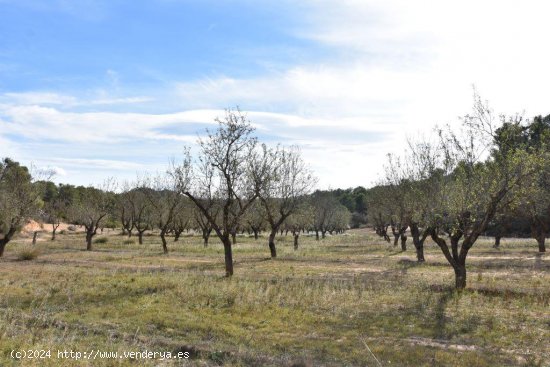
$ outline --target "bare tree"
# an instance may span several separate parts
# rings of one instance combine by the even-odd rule
[[[324,239],[329,228],[329,224],[331,221],[339,206],[341,205],[331,192],[325,191],[315,191],[310,197],[311,205],[313,209],[314,218],[313,223],[313,229],[316,235],[316,240],[320,240],[319,234],[320,232],[323,239]]]
[[[309,194],[316,182],[316,180],[311,171],[302,159],[298,147],[292,147],[290,148],[279,148],[269,154],[270,158],[269,163],[269,179],[260,192],[260,200],[265,210],[267,221],[270,227],[270,233],[268,239],[268,243],[272,259],[276,257],[275,237],[285,220],[293,213],[297,210],[305,195]]]
[[[299,205],[297,210],[292,213],[287,220],[285,224],[286,229],[290,230],[293,236],[293,242],[294,250],[297,250],[299,246],[299,241],[300,233],[304,231],[309,230],[313,225],[314,216],[313,209],[309,203],[305,198]]]
[[[171,226],[171,230],[174,234],[174,242],[178,241],[181,235],[185,230],[189,229],[192,224],[193,214],[191,205],[195,205],[187,200],[181,200],[178,207],[176,209],[175,216]]]
[[[257,139],[251,135],[254,129],[244,114],[239,111],[227,110],[224,119],[216,119],[219,127],[214,131],[207,130],[207,137],[199,139],[198,173],[191,176],[190,162],[181,166],[177,173],[184,192],[194,203],[211,225],[214,231],[224,245],[226,276],[233,276],[233,262],[231,234],[236,232],[238,226],[247,210],[258,196],[261,188],[265,183],[267,174],[266,161],[266,150],[258,150]],[[212,215],[211,207],[216,204],[220,206],[220,215],[216,217]]]
[[[138,241],[140,245],[143,244],[143,238],[145,231],[153,229],[155,222],[154,218],[153,207],[148,197],[155,196],[150,191],[151,189],[145,186],[147,183],[139,181],[133,185],[135,186],[132,190],[132,195],[127,196],[132,206],[133,225],[138,234]]]
[[[442,190],[442,185],[447,173],[441,152],[437,145],[426,139],[422,139],[415,142],[411,140],[408,141],[408,150],[403,161],[404,179],[402,183],[405,189],[407,199],[405,202],[407,207],[408,217],[408,224],[415,249],[418,262],[424,262],[424,246],[425,240],[429,237],[432,230],[430,218],[429,214],[434,210],[434,202],[433,198]]]
[[[265,230],[267,223],[266,215],[266,211],[263,205],[258,198],[250,207],[245,216],[244,221],[246,225],[254,235],[254,239],[257,240],[261,231]]]
[[[408,191],[409,187],[406,172],[403,168],[404,164],[399,157],[388,153],[388,162],[385,168],[385,177],[383,185],[387,187],[387,192],[388,196],[385,204],[388,208],[389,212],[389,221],[391,230],[394,237],[393,244],[396,248],[400,239],[401,241],[401,250],[406,252],[406,242],[407,240],[406,231],[409,226],[410,211]]]
[[[166,173],[157,175],[149,179],[148,189],[144,191],[148,199],[153,212],[153,217],[155,222],[155,226],[159,229],[164,254],[168,253],[166,236],[172,231],[172,227],[177,215],[177,211],[183,200],[182,188],[179,179],[174,172],[180,168],[173,164]]]
[[[122,185],[122,190],[117,196],[116,204],[116,208],[118,212],[122,227],[122,233],[123,235],[127,234],[130,238],[132,235],[132,231],[134,228],[134,209],[133,205],[135,200],[135,193],[132,186],[129,182],[124,182]]]

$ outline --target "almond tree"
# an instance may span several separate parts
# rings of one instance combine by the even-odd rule
[[[143,239],[144,233],[148,230],[152,230],[154,226],[154,218],[153,207],[149,199],[153,194],[150,188],[145,187],[144,183],[137,182],[132,190],[132,195],[127,196],[130,201],[132,209],[133,225],[138,234],[138,240],[139,244],[143,244]]]
[[[148,184],[143,191],[147,196],[152,212],[152,217],[155,227],[159,229],[164,254],[168,253],[166,236],[172,231],[172,226],[177,215],[177,211],[181,204],[184,198],[180,184],[179,179],[175,174],[176,167],[173,163],[166,173],[157,175],[147,180]]]
[[[388,162],[385,175],[384,184],[387,188],[387,192],[388,196],[385,205],[388,207],[390,228],[394,237],[393,244],[396,248],[400,239],[401,241],[401,250],[406,252],[406,242],[407,240],[406,231],[409,226],[410,210],[408,199],[409,199],[408,192],[409,186],[407,181],[406,172],[403,168],[403,164],[400,158],[388,153]]]
[[[298,147],[292,147],[290,148],[280,148],[269,153],[269,179],[260,192],[260,200],[265,210],[266,218],[270,228],[270,233],[268,239],[268,244],[272,258],[277,257],[275,242],[275,237],[282,225],[289,216],[298,210],[300,204],[305,196],[309,194],[316,182],[316,180],[311,171],[302,159]]]
[[[0,163],[0,257],[2,257],[7,244],[22,227],[28,218],[35,214],[40,205],[40,193],[32,183],[32,175],[26,167],[8,158],[4,158]]]
[[[135,193],[132,189],[131,185],[127,182],[122,183],[122,192],[117,195],[116,205],[116,209],[118,210],[120,220],[122,227],[122,235],[127,234],[130,238],[132,235],[132,231],[134,228],[134,210],[133,205]]]
[[[389,243],[390,242],[390,238],[388,234],[388,229],[390,225],[390,212],[388,208],[387,202],[389,195],[388,187],[381,184],[370,189],[367,193],[367,219],[373,228],[376,234]]]
[[[502,207],[509,205],[520,197],[517,193],[540,167],[540,159],[535,155],[521,150],[506,152],[495,150],[495,122],[490,109],[476,96],[473,115],[467,115],[463,121],[463,129],[460,133],[450,129],[440,130],[441,148],[445,155],[445,161],[451,173],[446,176],[439,192],[432,198],[434,205],[430,216],[431,238],[438,245],[455,272],[455,287],[460,290],[466,287],[466,261],[469,251]],[[442,238],[441,233],[448,233],[449,239]]]
[[[314,215],[313,228],[316,234],[316,240],[319,240],[319,232],[324,240],[326,233],[329,229],[329,225],[337,210],[341,205],[331,192],[325,191],[316,191],[310,196],[310,200]]]
[[[97,234],[97,230],[102,226],[103,222],[112,211],[115,204],[115,199],[112,191],[113,185],[112,181],[108,180],[100,188],[90,187],[78,187],[75,197],[68,211],[68,217],[73,224],[84,226],[86,235],[86,250],[92,251],[92,239]]]
[[[194,203],[208,221],[216,234],[223,244],[224,248],[226,276],[233,276],[233,262],[231,234],[236,232],[238,226],[246,212],[258,196],[260,191],[265,184],[268,174],[266,165],[267,153],[266,149],[259,149],[256,137],[252,135],[254,129],[244,114],[237,110],[227,110],[223,119],[217,118],[218,128],[214,131],[207,130],[207,137],[199,139],[199,150],[197,171],[193,172],[191,168],[191,161],[188,151],[183,163],[175,172],[179,180],[181,189]],[[213,216],[211,209],[215,205],[219,205],[220,212],[219,216]]]
[[[294,250],[297,250],[299,246],[299,241],[300,233],[307,230],[312,227],[313,223],[314,216],[313,209],[305,199],[300,203],[300,204],[297,210],[290,215],[285,224],[285,227],[290,230],[293,236],[293,242]]]
[[[244,218],[246,225],[254,235],[254,239],[257,240],[260,232],[264,230],[266,226],[267,222],[266,215],[266,211],[263,205],[258,198],[251,206],[247,212]]]

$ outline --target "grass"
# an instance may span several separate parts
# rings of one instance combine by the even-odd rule
[[[27,246],[20,249],[19,250],[17,254],[17,260],[22,261],[28,261],[36,259],[39,255],[39,250],[36,248]]]
[[[108,244],[91,252],[85,251],[84,234],[70,233],[40,244],[41,257],[31,262],[17,262],[13,254],[27,245],[24,239],[8,244],[0,269],[0,366],[20,365],[8,356],[12,349],[56,349],[120,351],[190,351],[192,358],[186,365],[207,366],[222,364],[228,366],[377,366],[376,358],[383,366],[546,366],[550,364],[550,263],[547,255],[537,256],[534,240],[502,240],[500,251],[492,249],[490,240],[482,240],[475,245],[468,260],[468,289],[460,295],[452,290],[453,272],[433,243],[426,246],[426,264],[416,265],[414,251],[400,252],[365,231],[352,231],[348,235],[331,237],[318,242],[312,237],[302,236],[299,251],[293,251],[292,236],[278,238],[278,258],[271,261],[265,239],[239,237],[234,249],[235,275],[230,279],[224,277],[223,248],[214,237],[205,249],[199,236],[187,236],[176,242],[169,242],[170,254],[164,256],[158,236],[146,236],[144,245],[127,243],[127,239],[114,233],[108,236]],[[159,360],[105,360],[82,365],[102,366],[159,365]],[[75,361],[52,358],[48,360],[21,360],[23,366],[74,366]],[[181,366],[181,361],[163,361],[161,365]]]

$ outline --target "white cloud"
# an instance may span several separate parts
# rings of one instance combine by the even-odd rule
[[[63,95],[57,93],[49,92],[26,92],[22,93],[6,93],[2,96],[6,99],[16,104],[29,105],[73,105],[78,101],[75,97]]]
[[[30,139],[46,139],[70,142],[115,142],[123,140],[140,139],[170,139],[185,140],[183,135],[176,136],[159,132],[156,129],[176,124],[212,124],[215,116],[219,115],[221,111],[209,110],[199,110],[167,114],[148,114],[104,112],[64,112],[52,107],[46,107],[31,105],[18,105],[0,104],[0,127],[4,133],[18,135]]]
[[[212,124],[215,116],[223,116],[222,108],[238,105],[247,112],[261,135],[303,145],[304,155],[317,171],[323,187],[366,185],[375,180],[387,152],[401,152],[406,137],[431,130],[434,125],[456,121],[456,117],[470,111],[472,93],[471,85],[476,84],[483,98],[487,98],[497,112],[512,113],[525,110],[528,116],[549,112],[547,87],[550,83],[547,63],[550,58],[550,49],[545,47],[549,33],[546,19],[550,6],[544,2],[533,0],[517,1],[414,1],[400,0],[382,1],[366,0],[314,1],[300,2],[302,25],[291,31],[297,37],[315,42],[328,50],[328,55],[316,62],[290,66],[285,70],[252,77],[237,78],[230,75],[211,76],[200,80],[174,82],[174,92],[183,112],[156,114],[134,113],[131,108],[161,98],[115,96],[105,91],[86,99],[46,92],[8,93],[0,101],[0,127],[2,132],[34,139],[51,139],[74,143],[112,143],[133,139],[164,140],[189,143],[195,140],[196,132],[174,132],[170,128],[186,125],[202,130],[193,124]],[[106,74],[113,90],[120,88],[121,81],[115,71],[109,70]],[[86,106],[105,108],[106,112],[61,111]],[[102,168],[138,169],[117,162]],[[107,112],[115,104],[126,112]],[[69,164],[86,166],[87,162],[76,161]]]
[[[57,105],[70,108],[85,106],[104,105],[116,105],[139,104],[153,101],[155,98],[142,96],[128,97],[114,97],[103,91],[98,91],[99,98],[95,97],[88,99],[80,99],[74,96],[52,92],[32,92],[4,93],[0,98],[7,103],[18,105],[35,105],[39,106],[50,105]]]

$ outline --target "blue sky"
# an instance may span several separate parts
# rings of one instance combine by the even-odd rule
[[[545,87],[550,81],[547,64],[550,55],[545,46],[549,35],[545,17],[550,9],[540,1],[492,1],[480,2],[343,0],[265,1],[198,1],[176,0],[124,1],[60,0],[0,0],[0,156],[8,155],[27,164],[57,169],[56,181],[80,184],[98,183],[110,175],[131,180],[138,172],[163,170],[170,157],[179,155],[185,144],[193,145],[198,135],[229,107],[240,106],[256,126],[259,137],[268,143],[300,144],[305,158],[320,177],[320,187],[370,186],[376,179],[386,152],[400,153],[407,136],[429,133],[434,125],[451,122],[470,110],[473,83],[498,113],[525,112],[527,116],[550,113]]]

